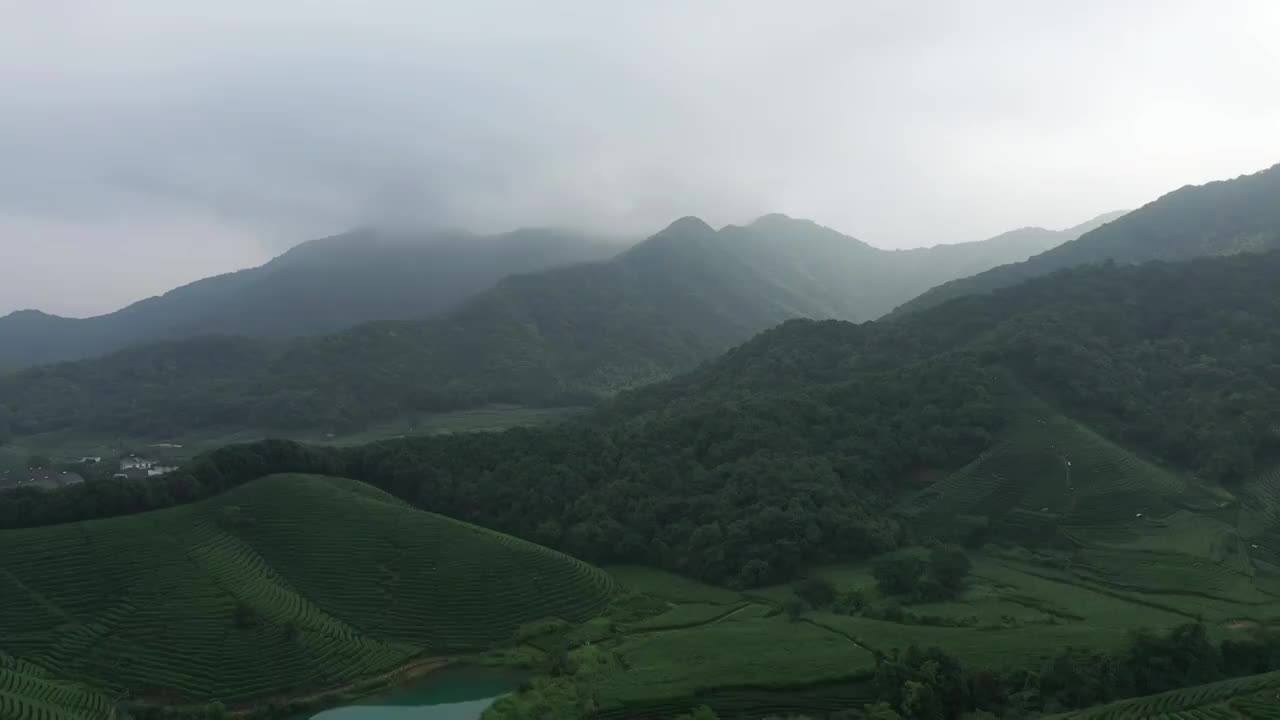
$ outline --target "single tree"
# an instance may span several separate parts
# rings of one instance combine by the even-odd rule
[[[929,563],[929,572],[931,579],[947,591],[954,593],[962,589],[965,581],[972,569],[972,564],[970,560],[961,548],[955,545],[944,544],[934,547],[930,554]]]
[[[925,563],[917,556],[907,553],[894,553],[877,559],[872,565],[872,572],[878,583],[881,592],[887,595],[907,594],[913,592],[918,586],[925,569]]]
[[[797,583],[793,588],[793,592],[811,606],[815,608],[823,608],[832,604],[836,599],[838,594],[834,585],[826,579],[815,577],[808,577]]]

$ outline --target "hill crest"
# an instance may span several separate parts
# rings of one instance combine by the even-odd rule
[[[894,316],[922,310],[965,295],[986,293],[1058,270],[1084,264],[1112,261],[1126,265],[1152,261],[1181,261],[1201,257],[1280,249],[1280,164],[1259,172],[1200,185],[1187,185],[1166,194],[1140,208],[1089,230],[1075,239],[1049,249],[1022,262],[996,266],[988,270],[939,285],[893,310]]]

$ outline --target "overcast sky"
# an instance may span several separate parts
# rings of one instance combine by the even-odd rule
[[[1164,0],[722,2],[580,0],[405,2],[0,0],[0,313],[29,306],[72,316],[103,312],[197,278],[259,263],[296,242],[367,223],[462,225],[489,231],[524,225],[575,226],[638,234],[655,231],[677,216],[695,214],[718,226],[774,211],[812,219],[885,248],[980,239],[1023,225],[1065,227],[1112,209],[1134,207],[1178,186],[1257,171],[1280,160],[1280,1]]]

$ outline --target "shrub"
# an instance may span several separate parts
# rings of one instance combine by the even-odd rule
[[[797,621],[806,609],[806,603],[797,597],[793,597],[783,601],[783,609],[786,613],[790,621]]]
[[[907,553],[895,553],[878,558],[872,563],[872,571],[882,593],[889,595],[909,594],[915,591],[925,570],[925,563],[917,556]]]
[[[929,563],[929,572],[930,578],[945,590],[954,594],[963,588],[964,583],[972,568],[971,561],[960,547],[953,545],[945,544],[934,547],[930,554]]]
[[[823,608],[832,604],[837,598],[838,593],[833,584],[826,579],[814,577],[810,577],[802,580],[794,586],[793,592],[812,607],[817,608]]]

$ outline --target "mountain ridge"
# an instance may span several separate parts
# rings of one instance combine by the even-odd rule
[[[1020,262],[997,266],[973,276],[954,280],[931,289],[893,310],[895,317],[966,295],[987,292],[1074,265],[1103,262],[1138,263],[1155,260],[1176,261],[1207,255],[1221,255],[1280,248],[1280,164],[1258,172],[1199,185],[1187,185],[1165,194],[1142,207],[1091,230],[1074,239]]]
[[[609,256],[617,248],[599,238],[560,230],[523,229],[489,237],[460,231],[402,233],[364,229],[304,242],[259,266],[208,277],[138,301],[113,312],[86,318],[68,318],[34,310],[22,310],[0,317],[0,371],[96,356],[148,341],[214,334],[236,334],[270,338],[286,338],[335,331],[370,320],[415,318],[437,312],[488,287],[505,275]]]
[[[445,313],[421,321],[380,321],[277,344],[216,337],[128,349],[99,359],[31,369],[0,381],[0,404],[9,406],[15,431],[25,434],[85,424],[151,436],[191,427],[218,424],[289,429],[301,427],[352,428],[404,412],[455,410],[495,403],[539,405],[582,404],[692,368],[765,329],[791,318],[872,320],[900,301],[974,264],[990,266],[983,244],[901,253],[882,251],[816,223],[772,215],[748,225],[715,229],[696,217],[686,217],[612,258],[510,276]]]

